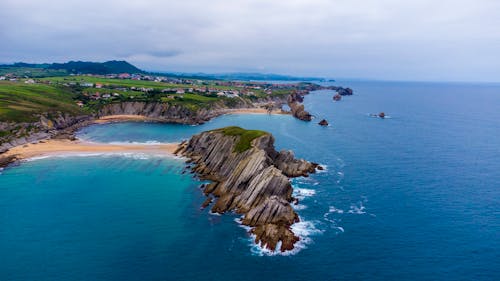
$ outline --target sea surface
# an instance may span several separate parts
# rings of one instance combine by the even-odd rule
[[[301,199],[297,209],[302,221],[292,228],[302,238],[296,250],[285,255],[266,252],[254,245],[246,229],[238,225],[234,214],[219,216],[199,208],[204,198],[198,186],[202,183],[189,173],[183,173],[185,160],[141,154],[88,155],[35,159],[4,170],[0,176],[0,280],[352,280],[500,280],[500,85],[391,82],[339,82],[354,89],[356,94],[333,103],[333,91],[317,91],[306,97],[304,106],[318,118],[308,123],[283,115],[226,115],[200,126],[141,123],[119,123],[87,127],[78,134],[80,138],[92,141],[118,143],[128,142],[149,143],[178,142],[204,130],[231,125],[270,131],[275,136],[277,149],[292,149],[297,156],[323,164],[328,169],[309,178],[294,179],[295,195]],[[323,128],[316,123],[324,117],[331,125]],[[390,117],[384,119],[369,116],[382,111]]]

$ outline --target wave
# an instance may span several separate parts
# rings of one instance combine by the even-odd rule
[[[155,140],[151,140],[149,141],[142,142],[130,141],[115,141],[109,142],[109,144],[114,145],[145,145],[143,146],[150,145],[158,145],[169,144],[171,143],[160,142]]]
[[[292,196],[300,200],[302,200],[308,197],[314,196],[316,193],[317,192],[313,189],[310,189],[294,187]]]
[[[179,157],[175,157],[167,154],[163,154],[159,155],[160,154],[133,152],[91,152],[85,153],[77,152],[79,153],[71,152],[66,152],[62,153],[52,154],[32,157],[22,160],[28,162],[46,159],[49,158],[60,158],[83,157],[122,157],[134,159],[139,160],[147,160],[155,158],[164,158],[166,157],[174,159],[180,159]]]
[[[349,214],[364,214],[366,213],[365,209],[366,209],[364,205],[363,206],[363,201],[359,201],[357,204],[353,204],[351,205],[349,210],[348,211]]]
[[[296,205],[292,205],[292,208],[297,211],[307,209],[307,206],[302,204],[298,204]]]

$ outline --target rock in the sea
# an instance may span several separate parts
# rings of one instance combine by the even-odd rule
[[[318,124],[322,126],[328,126],[329,123],[326,121],[328,120],[322,119]]]
[[[289,95],[287,102],[288,102],[288,106],[290,107],[292,115],[297,118],[304,121],[310,121],[312,120],[312,116],[309,112],[305,111],[304,106],[304,105],[300,103],[303,101],[303,97],[296,93],[294,94]]]
[[[299,220],[298,216],[290,205],[292,201],[292,188],[289,177],[306,176],[314,172],[318,164],[295,158],[291,151],[276,151],[274,147],[274,139],[272,135],[266,132],[251,130],[245,130],[238,127],[228,127],[221,129],[205,132],[194,136],[188,141],[181,144],[178,154],[189,158],[194,165],[192,169],[203,179],[213,181],[205,187],[204,192],[217,198],[211,210],[216,213],[223,213],[231,210],[243,215],[242,224],[252,227],[251,231],[256,237],[256,243],[271,250],[275,250],[281,240],[281,251],[291,250],[299,239],[290,229],[291,225]]]
[[[353,90],[349,88],[345,88],[340,87],[337,89],[337,93],[340,95],[343,96],[353,95]]]
[[[383,118],[385,118],[385,113],[384,112],[380,112],[378,115],[378,117]]]
[[[337,94],[333,96],[333,100],[336,101],[340,101],[342,97],[340,94]]]

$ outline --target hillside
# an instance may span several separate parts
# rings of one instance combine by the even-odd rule
[[[13,74],[17,76],[39,77],[62,76],[72,74],[95,74],[102,75],[111,74],[128,73],[132,74],[145,73],[144,71],[125,61],[107,61],[102,63],[96,62],[70,61],[65,63],[37,64],[23,63],[21,62],[8,65],[0,65],[0,75]]]

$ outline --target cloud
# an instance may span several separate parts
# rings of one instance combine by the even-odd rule
[[[79,1],[50,1],[4,0],[0,12],[0,61],[49,61],[127,59],[145,69],[198,72],[255,71],[275,72],[288,74],[362,78],[417,80],[498,80],[500,71],[500,30],[500,18],[495,14],[500,8],[500,2],[493,0],[441,0],[412,0],[408,1],[386,0],[297,0],[279,1],[245,0],[232,1],[228,0],[138,1],[133,2],[97,0]]]

